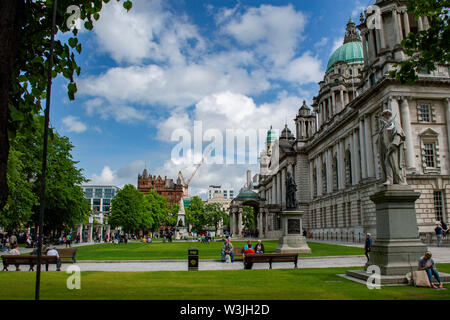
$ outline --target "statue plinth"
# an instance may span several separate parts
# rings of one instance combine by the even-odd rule
[[[404,275],[413,269],[417,269],[417,260],[423,255],[427,248],[420,240],[418,230],[415,206],[415,201],[420,197],[420,193],[414,192],[412,188],[408,185],[384,185],[373,195],[369,198],[376,204],[376,222],[377,236],[369,254],[370,262],[365,266],[375,265],[379,266],[381,270],[381,275]]]
[[[302,217],[304,213],[303,211],[299,211],[295,209],[289,209],[281,212],[281,226],[283,235],[279,240],[278,246],[275,250],[276,253],[311,253],[311,250],[307,244],[305,237],[302,234]]]

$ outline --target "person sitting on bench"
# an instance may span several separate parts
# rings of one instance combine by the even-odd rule
[[[231,239],[226,239],[223,245],[221,250],[222,262],[225,262],[226,256],[226,255],[230,255],[231,261],[232,263],[234,260],[234,253],[233,246],[231,243]]]
[[[18,244],[16,242],[13,246],[13,248],[9,253],[9,255],[19,255],[21,254],[18,248]],[[21,271],[20,266],[21,265],[16,265],[16,271]]]
[[[260,254],[264,253],[265,249],[264,250],[264,246],[261,241],[262,240],[258,240],[258,242],[256,246],[255,247],[255,252],[256,254]]]

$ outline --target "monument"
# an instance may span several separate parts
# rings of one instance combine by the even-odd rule
[[[297,188],[292,174],[288,170],[287,174],[286,185],[286,210],[283,210],[281,214],[281,226],[283,234],[280,238],[277,248],[275,250],[276,253],[311,253],[311,250],[307,244],[305,237],[302,234],[302,217],[305,212],[297,210],[296,192]]]
[[[348,276],[366,280],[372,275],[372,270],[378,268],[380,272],[380,284],[398,284],[407,282],[405,275],[413,270],[417,270],[417,261],[428,248],[419,240],[418,228],[415,209],[415,201],[420,197],[420,193],[415,192],[406,182],[404,160],[404,148],[405,136],[398,120],[392,117],[391,110],[384,110],[379,118],[380,128],[378,135],[378,145],[384,182],[370,198],[376,204],[376,226],[377,234],[369,255],[369,261],[365,266],[364,271],[347,271]]]
[[[185,210],[183,198],[180,199],[179,204],[178,221],[176,227],[175,239],[180,239],[186,236],[188,236],[188,228],[186,222],[185,214]]]

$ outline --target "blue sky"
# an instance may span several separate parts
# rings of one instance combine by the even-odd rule
[[[116,0],[105,5],[93,31],[81,31],[80,38],[84,50],[76,58],[82,70],[76,81],[79,89],[75,101],[70,102],[67,97],[65,79],[58,78],[54,81],[51,117],[51,124],[62,134],[68,136],[74,145],[73,156],[93,184],[112,184],[120,187],[128,183],[137,184],[137,174],[146,166],[151,174],[176,178],[179,169],[189,178],[195,163],[173,163],[171,154],[178,142],[171,140],[173,132],[178,129],[193,133],[194,121],[202,124],[204,130],[212,129],[224,133],[228,130],[268,130],[270,126],[282,129],[285,123],[295,132],[293,120],[304,99],[309,105],[318,91],[318,82],[322,80],[327,62],[331,54],[342,42],[349,16],[358,23],[360,13],[374,2],[366,0],[272,1],[243,0],[239,1],[226,0],[133,0],[133,9],[127,13]],[[256,174],[258,166],[252,163],[223,165],[205,163],[191,182],[191,195],[205,195],[210,184],[232,187],[238,191],[245,182],[245,171],[250,168]]]

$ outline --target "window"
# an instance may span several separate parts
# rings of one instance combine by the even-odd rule
[[[371,74],[370,78],[370,82],[371,86],[374,86],[376,82],[375,74]]]
[[[425,144],[424,145],[425,157],[425,161],[426,167],[430,167],[432,168],[436,167],[435,154],[435,144],[433,143],[427,143]]]
[[[419,121],[426,122],[430,122],[431,117],[430,116],[430,105],[428,104],[421,104],[419,110]]]
[[[105,189],[104,192],[104,197],[106,198],[110,198],[108,199],[114,198],[115,194],[115,190],[113,189]]]
[[[95,189],[95,197],[98,198],[102,198],[103,193],[103,189],[99,188],[101,189]]]
[[[434,194],[434,199],[435,213],[436,221],[443,221],[443,205],[442,192],[440,191],[435,191]]]
[[[93,197],[93,189],[91,188],[86,188],[84,194],[85,198],[88,199]]]
[[[96,206],[100,206],[100,204],[101,200],[99,199],[93,199],[93,205]]]

